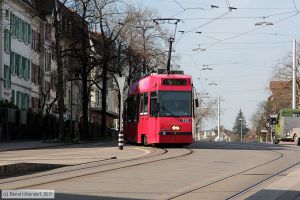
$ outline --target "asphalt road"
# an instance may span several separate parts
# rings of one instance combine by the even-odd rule
[[[151,153],[142,157],[111,161],[101,161],[102,164],[96,163],[81,164],[80,166],[72,166],[59,169],[61,173],[43,173],[41,177],[30,178],[28,175],[26,179],[20,177],[0,181],[0,188],[4,189],[55,189],[55,199],[70,200],[82,199],[83,200],[106,199],[211,199],[227,199],[275,174],[276,176],[260,185],[258,187],[263,187],[277,180],[287,174],[289,171],[278,174],[277,173],[294,165],[300,162],[300,147],[286,144],[282,145],[278,145],[258,143],[215,143],[197,142],[185,148],[173,148],[155,149],[148,147],[144,149]],[[254,188],[235,198],[240,199],[250,198],[257,192],[257,188]],[[73,149],[72,157],[76,156],[76,149]],[[290,170],[299,167],[299,164]]]

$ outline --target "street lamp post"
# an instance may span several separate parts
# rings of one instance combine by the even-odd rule
[[[294,40],[293,43],[293,72],[292,87],[292,109],[296,109],[296,70],[297,72],[296,63],[296,40]]]
[[[218,141],[220,141],[220,97],[218,97]]]
[[[256,21],[255,26],[260,26],[264,25],[267,26],[274,25],[274,23],[269,21],[265,21],[266,17],[260,17],[264,20],[263,21],[257,22]]]
[[[243,142],[242,131],[242,118],[239,118],[241,127],[240,132],[241,136],[240,134],[240,142]]]
[[[210,65],[203,65],[203,68],[201,70],[205,71],[206,70],[214,70],[208,66]]]

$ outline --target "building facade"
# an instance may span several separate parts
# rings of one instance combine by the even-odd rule
[[[271,80],[269,84],[269,88],[271,92],[271,94],[269,97],[269,101],[271,101],[272,105],[272,110],[275,114],[276,113],[280,110],[286,108],[291,108],[292,106],[292,81],[286,80]],[[296,102],[296,107],[299,107],[300,103],[299,102],[299,87],[297,82],[296,86],[297,90],[296,88],[297,93],[296,96],[297,97]]]
[[[21,109],[27,109],[31,107],[32,85],[32,62],[40,65],[40,52],[34,50],[34,46],[36,39],[33,34],[33,30],[38,30],[42,19],[33,16],[34,11],[30,4],[30,1],[15,1],[3,0],[1,6],[2,10],[1,25],[2,43],[0,52],[1,60],[1,76],[0,87],[1,91],[0,98],[6,100],[11,101]]]
[[[32,109],[34,112],[41,111],[44,113],[57,113],[57,89],[58,85],[57,70],[57,62],[55,50],[55,45],[56,41],[55,34],[57,30],[61,36],[59,41],[62,51],[66,51],[77,48],[79,43],[80,37],[79,33],[81,21],[80,15],[64,6],[60,4],[59,17],[59,30],[54,29],[53,17],[54,1],[48,0],[0,0],[1,13],[0,17],[1,21],[0,31],[1,35],[0,46],[0,100],[12,101],[19,109],[24,110]],[[65,53],[62,57],[62,62],[64,74],[64,92],[65,118],[79,121],[81,116],[82,90],[82,84],[78,72],[81,66],[80,61],[72,51],[68,51],[72,54]],[[116,87],[112,80],[110,83],[110,88],[108,93],[107,102],[108,115],[116,118],[118,110],[118,92],[112,89]],[[101,91],[94,86],[90,93],[91,97],[89,106],[90,112],[90,121],[96,121],[94,113],[98,113],[101,109]]]

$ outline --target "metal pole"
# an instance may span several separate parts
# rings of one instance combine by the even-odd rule
[[[220,96],[218,99],[218,140],[220,140]]]
[[[0,88],[1,90],[0,95],[0,99],[2,99],[2,90],[3,90],[2,88],[4,85],[3,86],[4,82],[4,74],[3,76],[2,71],[1,69],[0,71]],[[4,19],[4,15],[3,17],[4,12],[2,12],[3,1],[1,0],[0,1],[0,18],[1,20]],[[2,68],[4,60],[2,58],[2,51],[0,51],[1,53],[1,55],[0,64],[2,70]],[[4,30],[4,27],[1,23],[0,25],[0,33],[2,34]],[[2,46],[3,44],[2,37],[0,41],[0,46],[1,50],[3,49]],[[1,133],[1,129],[0,131]],[[2,24],[2,21],[1,22]]]
[[[293,74],[292,89],[292,109],[296,109],[296,40],[294,40],[293,45]]]
[[[119,89],[118,99],[119,101],[119,128],[118,143],[119,150],[123,150],[124,143],[123,138],[123,131],[121,130],[122,120],[122,113],[121,115],[122,107],[122,100],[120,88]]]
[[[119,127],[118,140],[118,144],[119,150],[123,150],[124,143],[123,136],[123,132],[121,128],[122,124],[122,96],[121,89],[122,89],[117,79],[114,77],[117,84],[118,90],[118,94],[119,112]],[[117,64],[118,66],[118,70],[120,70],[120,65],[121,53],[122,43],[120,40],[118,50],[118,60]],[[119,76],[121,77],[122,75],[120,71],[119,72]]]
[[[169,45],[168,59],[167,66],[167,72],[169,75],[170,69],[171,56],[172,50],[172,43],[174,42],[174,38],[170,38],[169,41],[170,44]]]
[[[241,123],[241,132],[240,130],[241,134],[241,142],[243,142],[242,131],[242,119],[240,119]]]

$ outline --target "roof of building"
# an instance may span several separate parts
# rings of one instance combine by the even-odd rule
[[[281,81],[283,80],[279,81],[275,80],[276,81],[270,81],[270,89],[273,90],[277,89],[288,88],[290,86],[291,82],[292,81]]]

